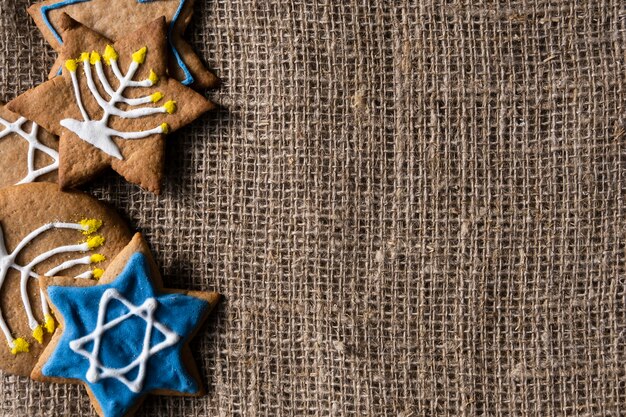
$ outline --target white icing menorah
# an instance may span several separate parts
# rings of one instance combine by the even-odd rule
[[[66,61],[65,67],[69,71],[73,86],[75,101],[84,120],[68,119],[61,120],[60,124],[74,133],[87,142],[111,156],[120,160],[124,159],[113,137],[129,140],[145,138],[155,134],[167,134],[170,128],[165,122],[152,129],[132,132],[122,132],[108,127],[110,117],[114,116],[126,119],[135,119],[160,114],[173,114],[176,110],[176,102],[168,101],[161,107],[146,106],[129,110],[122,110],[115,106],[121,104],[136,107],[153,103],[157,103],[163,99],[163,94],[158,92],[139,98],[127,98],[123,95],[126,89],[131,87],[142,88],[153,87],[158,81],[158,76],[152,71],[147,79],[140,81],[133,81],[134,77],[141,64],[145,62],[147,48],[143,48],[131,55],[133,60],[124,76],[118,65],[118,55],[114,48],[109,45],[102,56],[97,52],[83,52],[78,60],[71,59]],[[83,63],[83,70],[89,91],[103,111],[102,118],[92,121],[83,103],[77,73],[78,63]],[[119,84],[117,90],[113,88],[104,72],[103,59],[110,67]],[[108,100],[101,95],[96,85],[92,71],[93,66],[100,84],[108,96]]]
[[[28,174],[17,184],[22,184],[34,182],[38,178],[59,168],[59,155],[57,151],[41,143],[38,138],[39,126],[32,122],[31,132],[27,132],[23,129],[23,125],[29,121],[25,118],[21,117],[14,122],[10,122],[0,117],[0,125],[4,126],[4,130],[0,131],[0,139],[1,139],[13,133],[17,134],[27,141],[29,146],[28,152],[27,163]],[[35,159],[36,151],[43,152],[53,159],[52,163],[40,169],[36,169],[35,164]]]
[[[2,289],[9,270],[13,269],[20,273],[20,292],[23,306],[33,338],[39,343],[43,343],[44,328],[48,333],[54,332],[55,324],[43,291],[40,290],[40,299],[44,320],[43,324],[38,323],[34,316],[28,294],[28,285],[29,279],[37,279],[41,276],[32,270],[55,255],[70,253],[86,253],[99,247],[104,243],[104,237],[94,234],[101,227],[102,221],[91,219],[75,223],[69,223],[55,222],[46,224],[33,231],[20,241],[14,250],[10,252],[6,249],[2,227],[0,224],[0,289]],[[77,244],[60,246],[49,250],[37,256],[25,265],[17,264],[17,258],[27,245],[43,234],[54,229],[76,230],[81,232],[88,237],[85,242]],[[56,276],[71,268],[81,265],[88,265],[101,262],[105,260],[104,256],[98,254],[86,255],[62,263],[47,271],[43,276]],[[0,304],[0,328],[4,334],[12,353],[29,352],[29,343],[23,338],[14,338],[2,314],[2,309]],[[99,278],[104,271],[97,268],[80,274],[75,278]]]

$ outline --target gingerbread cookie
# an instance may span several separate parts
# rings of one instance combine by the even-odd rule
[[[164,138],[167,133],[172,132],[191,122],[215,106],[201,95],[166,76],[167,30],[164,18],[160,18],[113,43],[65,14],[58,21],[63,30],[65,43],[60,56],[66,61],[63,74],[23,94],[8,104],[9,109],[29,118],[60,137],[60,150],[59,183],[63,189],[80,185],[110,166],[129,181],[155,193],[160,194],[164,163]]]
[[[79,381],[85,385],[98,415],[107,417],[132,415],[147,394],[180,395],[194,396],[203,393],[197,371],[187,344],[219,300],[219,295],[215,293],[163,289],[160,275],[147,246],[140,235],[136,235],[128,246],[113,262],[98,284],[65,278],[45,278],[39,282],[61,324],[61,331],[56,333],[31,375],[35,380],[66,383]]]
[[[131,239],[131,235],[123,220],[108,206],[82,193],[61,193],[55,184],[35,183],[10,187],[0,190],[0,328],[6,343],[0,346],[0,370],[19,375],[29,375],[55,327],[55,322],[38,284],[39,277],[58,275],[75,277],[86,281],[99,278],[111,259],[121,251]]]
[[[203,64],[192,48],[182,37],[193,15],[194,0],[48,0],[32,5],[28,10],[44,37],[56,51],[62,50],[64,35],[63,12],[105,37],[115,41],[151,21],[162,16],[167,19],[169,41],[168,45],[170,50],[169,71],[172,77],[180,81],[185,85],[191,85],[197,88],[215,87],[218,80]],[[50,78],[59,74],[64,61],[57,61],[50,74]]]
[[[27,119],[9,111],[4,105],[0,105],[0,188],[13,185],[29,183],[37,181],[46,181],[53,182],[57,180],[57,173],[59,161],[58,148],[58,140],[52,135]]]

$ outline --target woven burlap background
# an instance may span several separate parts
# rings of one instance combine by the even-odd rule
[[[200,399],[150,397],[140,416],[615,416],[626,415],[626,4],[621,0],[559,1],[447,1],[287,0],[283,1],[199,0],[190,37],[224,82],[220,89],[208,94],[224,107],[170,138],[165,194],[157,198],[111,176],[85,188],[116,206],[149,239],[170,286],[221,291],[226,299],[193,346],[209,392]],[[0,1],[0,98],[6,101],[43,80],[54,57],[24,11],[29,1]],[[32,383],[24,378],[0,377],[1,416],[93,416],[83,388]]]

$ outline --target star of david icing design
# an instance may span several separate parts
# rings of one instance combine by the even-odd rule
[[[162,350],[174,345],[180,340],[180,336],[159,322],[155,320],[154,314],[158,304],[155,298],[149,298],[140,306],[134,305],[115,289],[111,288],[105,291],[101,298],[97,325],[93,332],[86,336],[71,341],[69,345],[72,350],[89,360],[90,366],[85,378],[91,383],[96,383],[104,378],[114,378],[125,384],[132,392],[139,393],[143,386],[148,360],[154,355]],[[139,317],[145,321],[146,325],[142,348],[137,358],[128,365],[122,368],[110,368],[100,362],[99,353],[103,338],[107,331],[122,323],[132,316]],[[128,309],[128,313],[107,322],[104,321],[110,300],[116,300],[120,302]],[[166,337],[163,341],[151,347],[151,337],[153,330],[158,330]],[[125,376],[136,368],[138,368],[137,374],[134,380],[130,380]],[[90,352],[84,348],[91,343],[93,347]]]
[[[147,394],[159,394],[202,395],[197,369],[189,367],[191,355],[187,344],[220,298],[217,293],[179,291],[162,288],[161,279],[143,239],[138,234],[110,265],[99,283],[65,278],[42,278],[41,282],[62,331],[55,333],[31,376],[38,381],[81,382],[87,387],[97,412],[103,417],[130,416]]]

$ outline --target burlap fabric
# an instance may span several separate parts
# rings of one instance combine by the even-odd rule
[[[219,290],[227,298],[193,347],[209,391],[200,399],[150,397],[139,416],[192,416],[616,416],[626,414],[626,132],[626,4],[620,0],[564,1],[429,1],[301,0],[281,1],[199,0],[191,37],[224,83],[212,96],[224,108],[171,138],[165,195],[157,198],[110,176],[87,188],[125,213],[132,225],[146,233],[170,286]],[[0,98],[6,100],[42,81],[54,57],[25,13],[27,1],[0,2]],[[93,416],[84,390],[3,376],[0,383],[0,409],[2,416]]]

